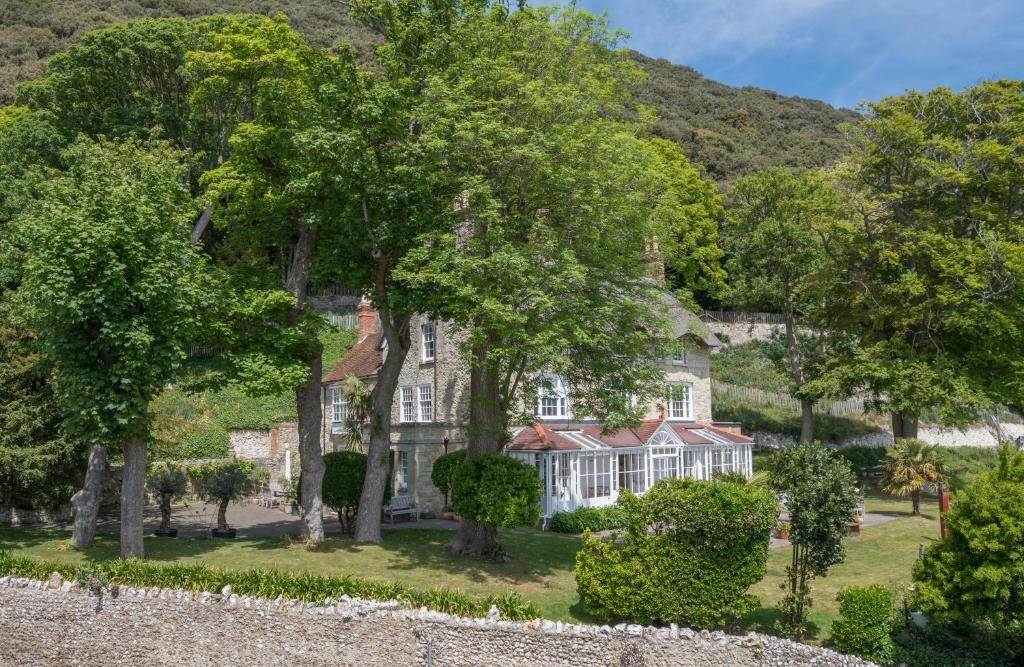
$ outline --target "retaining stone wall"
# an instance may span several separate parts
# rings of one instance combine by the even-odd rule
[[[227,586],[219,595],[168,589],[121,589],[116,598],[108,591],[98,611],[95,598],[55,573],[48,582],[0,576],[0,664],[37,665],[94,664],[147,665],[274,664],[387,666],[394,665],[475,666],[500,664],[504,667],[536,666],[603,667],[806,665],[867,666],[871,663],[823,649],[755,633],[735,637],[717,632],[626,625],[597,627],[548,621],[506,622],[497,618],[493,607],[487,619],[460,618],[422,609],[401,609],[396,601],[381,603],[347,598],[312,606],[294,601],[257,599],[233,594]]]
[[[1000,443],[998,435],[990,427],[978,425],[965,428],[920,427],[918,437],[929,444],[945,447],[997,447]],[[859,446],[872,447],[892,447],[894,440],[891,431],[881,430],[851,436],[838,443],[825,443],[840,448]],[[796,445],[797,439],[789,435],[765,432],[755,432],[751,434],[757,446],[765,448],[778,448]],[[1003,436],[1012,440],[1024,434],[1024,424],[1002,424]]]

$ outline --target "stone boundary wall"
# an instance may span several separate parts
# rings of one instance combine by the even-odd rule
[[[97,609],[97,599],[55,573],[49,581],[0,576],[0,665],[37,665],[98,664],[143,665],[278,664],[325,665],[471,667],[500,664],[504,667],[562,666],[573,667],[614,667],[804,665],[869,666],[864,660],[758,633],[736,636],[715,632],[633,625],[591,626],[548,621],[510,622],[499,620],[493,607],[487,618],[462,618],[422,609],[402,609],[397,601],[380,603],[346,597],[312,606],[295,601],[258,599],[233,594],[228,586],[218,594],[169,589],[120,588],[116,597],[108,590]]]
[[[999,436],[988,426],[978,425],[965,428],[920,427],[918,437],[926,443],[946,447],[977,447],[996,448],[1000,443]],[[838,443],[825,443],[840,448],[859,446],[872,447],[891,447],[895,441],[890,430],[880,430],[852,436]],[[751,434],[758,448],[778,448],[796,445],[797,439],[789,435],[765,432],[755,432]],[[1002,424],[1003,436],[1012,440],[1024,435],[1024,424]]]

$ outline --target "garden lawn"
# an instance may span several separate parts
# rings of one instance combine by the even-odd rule
[[[510,562],[493,564],[451,555],[447,547],[454,534],[450,530],[410,529],[384,531],[385,545],[356,545],[348,538],[330,537],[314,551],[283,538],[229,541],[207,539],[173,540],[146,538],[147,559],[158,562],[203,563],[217,567],[235,569],[258,567],[330,575],[354,574],[378,580],[396,580],[416,588],[452,587],[473,594],[501,593],[512,588],[537,605],[545,617],[553,620],[596,622],[578,602],[573,573],[575,554],[581,541],[575,537],[529,530],[502,531],[502,543],[511,556]],[[932,500],[922,500],[923,518],[910,518],[910,502],[875,495],[868,498],[868,511],[890,513],[900,518],[864,529],[861,537],[847,541],[848,561],[832,569],[827,577],[812,582],[812,640],[824,640],[838,608],[834,597],[841,586],[877,583],[905,586],[909,582],[912,563],[917,558],[918,546],[938,537],[937,504]],[[19,555],[80,563],[117,558],[118,545],[116,536],[101,535],[94,546],[81,551],[69,548],[67,532],[18,528],[0,528],[0,549],[10,549]],[[779,587],[791,552],[788,548],[770,550],[767,577],[750,590],[761,598],[765,606],[743,620],[746,628],[769,632],[777,615],[772,607],[783,596]]]

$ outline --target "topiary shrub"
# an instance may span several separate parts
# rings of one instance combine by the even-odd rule
[[[494,528],[528,526],[535,525],[540,519],[541,482],[534,467],[507,456],[496,454],[487,454],[468,458],[456,468],[452,478],[452,508],[462,517]]]
[[[158,533],[170,534],[171,502],[182,497],[186,490],[186,479],[184,470],[180,465],[169,462],[156,464],[147,476],[147,486],[152,493],[160,498],[161,522]]]
[[[872,585],[865,587],[847,587],[840,590],[836,597],[840,604],[839,613],[840,617],[832,625],[832,640],[838,650],[844,653],[853,654],[880,664],[891,664],[894,656],[894,644],[891,636],[893,628],[893,600],[891,592],[882,585]]]
[[[324,455],[325,471],[322,488],[323,503],[337,513],[343,534],[353,534],[355,527],[355,521],[365,477],[367,456],[362,453],[347,451],[329,453]],[[391,494],[391,484],[386,484],[384,502],[388,504]]]
[[[575,575],[580,598],[589,611],[604,618],[628,620],[643,624],[674,623],[700,628],[719,627],[759,606],[758,598],[746,594],[748,587],[765,577],[770,533],[775,521],[775,499],[767,492],[750,486],[726,482],[667,479],[659,481],[641,498],[626,493],[618,501],[627,518],[627,531],[621,541],[599,539],[585,533],[581,550],[577,554]]]
[[[549,528],[554,532],[574,534],[580,534],[588,530],[593,532],[623,528],[627,525],[628,515],[621,507],[615,506],[598,508],[579,508],[570,512],[557,512],[550,521]]]
[[[466,449],[460,449],[441,456],[434,462],[431,474],[431,480],[435,487],[443,494],[445,501],[445,507],[449,505],[451,495],[453,478],[455,471],[462,463],[466,459]]]
[[[265,483],[267,475],[266,471],[247,461],[230,461],[195,465],[189,468],[190,475],[197,485],[199,494],[208,500],[218,504],[218,531],[225,532],[230,531],[226,519],[226,510],[229,502],[254,493],[260,484]]]

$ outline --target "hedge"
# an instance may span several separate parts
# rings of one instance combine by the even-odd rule
[[[760,602],[746,591],[765,576],[771,527],[775,521],[775,499],[767,492],[745,484],[672,479],[658,481],[641,499],[626,492],[618,501],[627,518],[627,531],[621,540],[596,538],[585,532],[582,547],[577,554],[575,576],[581,601],[590,612],[605,619],[625,620],[643,624],[672,623],[698,628],[721,627],[758,607]]]
[[[839,618],[832,625],[832,640],[839,651],[859,656],[867,660],[881,664],[891,664],[893,660],[894,645],[891,635],[893,628],[893,600],[891,592],[881,584],[862,587],[847,587],[840,590],[836,596],[839,603]]]
[[[218,592],[229,584],[235,594],[274,599],[279,596],[311,603],[318,603],[344,595],[378,601],[400,600],[408,608],[424,607],[441,612],[468,617],[485,617],[492,605],[496,606],[505,620],[530,620],[540,617],[539,608],[513,591],[489,596],[472,596],[455,589],[445,588],[419,590],[394,582],[380,582],[349,575],[334,577],[307,573],[295,574],[269,569],[225,570],[198,564],[158,565],[131,559],[106,561],[94,565],[94,569],[112,583],[141,588],[155,587],[214,592]],[[8,551],[0,551],[0,574],[46,580],[55,571],[68,580],[75,579],[78,568],[75,564],[20,557]]]
[[[579,508],[570,512],[558,512],[552,517],[549,527],[554,532],[574,534],[580,534],[588,530],[594,532],[624,528],[628,521],[628,515],[622,508],[615,506],[598,508]]]

